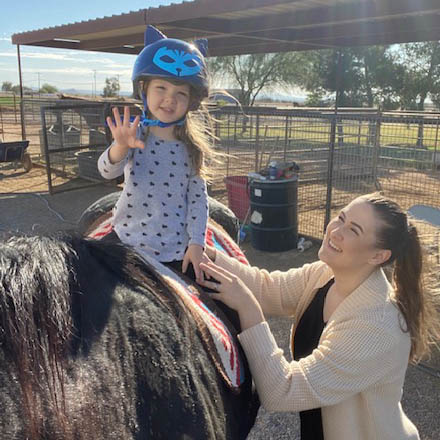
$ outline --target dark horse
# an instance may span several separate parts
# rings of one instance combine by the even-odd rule
[[[252,380],[243,354],[244,381],[237,391],[228,386],[208,352],[209,348],[203,336],[203,325],[189,312],[181,297],[145,262],[125,246],[68,235],[63,237],[15,236],[5,239],[0,246],[0,439],[26,439],[245,439],[255,420],[259,402],[252,388]],[[199,298],[225,322],[234,338],[237,333],[224,314],[206,294],[201,293]]]

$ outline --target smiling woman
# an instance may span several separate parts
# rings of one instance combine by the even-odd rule
[[[358,197],[347,206],[329,223],[318,255],[320,261],[284,272],[276,271],[271,273],[257,268],[243,267],[211,248],[207,249],[208,256],[216,262],[201,267],[220,284],[204,281],[206,287],[216,288],[217,293],[211,295],[239,312],[242,331],[238,338],[246,353],[262,404],[270,411],[300,411],[302,439],[326,440],[379,438],[383,440],[420,438],[417,429],[403,412],[400,399],[408,362],[415,362],[428,351],[432,342],[440,339],[440,319],[436,314],[439,304],[434,289],[426,289],[422,282],[424,275],[421,247],[416,229],[396,203],[377,194]],[[293,317],[291,348],[294,361],[288,362],[278,347],[265,319],[266,315]],[[382,268],[387,265],[393,265],[392,283],[388,281]]]

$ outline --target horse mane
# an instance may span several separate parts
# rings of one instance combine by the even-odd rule
[[[71,428],[66,409],[65,388],[65,373],[69,356],[86,354],[94,338],[102,331],[108,318],[112,302],[111,294],[117,285],[124,284],[140,294],[146,291],[159,293],[156,297],[165,307],[172,310],[182,324],[186,318],[183,304],[140,258],[128,248],[122,245],[97,242],[76,236],[11,236],[0,244],[0,346],[6,359],[12,364],[21,393],[24,420],[28,421],[26,438],[35,439],[58,438],[69,439],[78,438]],[[89,426],[88,433],[93,432],[93,426]]]

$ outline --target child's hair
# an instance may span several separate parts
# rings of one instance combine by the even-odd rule
[[[416,362],[429,352],[431,345],[436,345],[440,340],[440,325],[438,284],[430,277],[428,271],[424,269],[423,252],[417,229],[414,223],[408,219],[407,214],[400,208],[398,204],[377,193],[362,196],[373,208],[380,220],[380,226],[377,231],[377,246],[391,251],[391,256],[383,265],[393,264],[392,280],[396,295],[395,301],[406,321],[406,330],[411,334],[411,347],[410,360]]]
[[[190,101],[186,118],[183,124],[174,126],[174,133],[177,139],[185,143],[189,151],[192,161],[192,165],[195,173],[208,181],[213,175],[212,165],[219,163],[224,154],[214,150],[213,146],[215,138],[213,126],[214,120],[210,114],[201,94],[202,93],[190,84]],[[159,78],[176,85],[189,84],[184,81],[170,78]],[[151,77],[143,82],[143,89],[146,94],[149,82],[156,77]]]

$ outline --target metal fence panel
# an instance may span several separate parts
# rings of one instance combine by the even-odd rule
[[[295,162],[300,166],[298,197],[299,234],[321,238],[326,224],[338,210],[358,195],[379,191],[395,200],[405,209],[415,204],[426,204],[440,208],[440,154],[438,144],[439,114],[428,114],[386,113],[355,110],[342,111],[336,114],[331,110],[320,111],[300,110],[281,110],[273,108],[247,108],[243,111],[229,107],[218,110],[213,114],[216,120],[217,148],[231,155],[219,170],[211,188],[214,195],[227,203],[230,188],[225,187],[223,176],[245,176],[250,172],[257,172],[266,167],[270,161]]]
[[[97,169],[97,161],[100,155],[111,142],[111,134],[105,122],[106,116],[110,114],[110,107],[119,104],[115,103],[77,102],[67,103],[59,101],[51,105],[41,106],[41,129],[39,130],[40,150],[41,161],[45,164],[47,171],[49,192],[54,193],[104,183],[120,183],[120,180],[109,182],[102,178]]]

